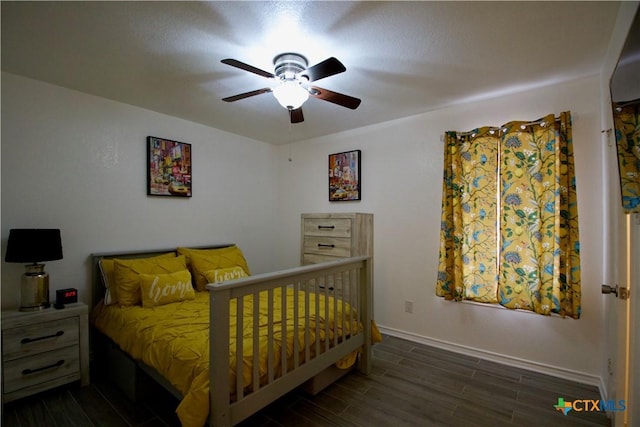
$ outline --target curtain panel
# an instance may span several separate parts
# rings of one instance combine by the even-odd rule
[[[554,313],[579,319],[581,292],[578,221],[570,113],[564,111],[557,120],[552,114],[533,122],[514,121],[499,127],[482,127],[466,133],[446,132],[445,137],[444,171],[439,263],[435,294],[449,300],[469,300],[486,303],[498,303],[507,308],[528,310],[545,315]]]
[[[496,137],[489,133],[491,129],[487,127],[476,130],[473,138],[470,133],[458,136],[457,132],[446,132],[445,137],[445,162],[443,188],[438,284],[436,294],[445,298],[458,300],[469,299],[491,303],[497,303],[497,232],[496,228],[497,218],[496,202],[498,146]]]
[[[634,101],[623,103],[613,104],[616,143],[620,178],[622,205],[625,213],[640,213],[640,99]]]

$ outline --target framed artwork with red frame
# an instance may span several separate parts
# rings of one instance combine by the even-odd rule
[[[191,144],[151,136],[147,136],[147,195],[156,196],[192,197],[192,153]]]
[[[361,150],[350,151],[332,154],[329,155],[328,169],[329,181],[329,201],[350,201],[361,200]]]

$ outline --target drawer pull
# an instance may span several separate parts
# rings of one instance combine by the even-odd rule
[[[333,244],[326,244],[318,243],[317,246],[323,248],[321,247],[329,248],[333,248],[336,246]]]
[[[35,338],[25,338],[21,340],[21,344],[26,344],[46,339],[55,338],[62,336],[65,332],[61,330],[62,331],[59,331],[54,334]]]
[[[23,375],[27,375],[39,372],[45,370],[62,366],[66,362],[63,360],[58,360],[57,362],[51,365],[45,366],[40,368],[32,369],[24,369],[22,372]]]
[[[335,229],[335,226],[333,225],[330,226],[318,225],[318,229]]]

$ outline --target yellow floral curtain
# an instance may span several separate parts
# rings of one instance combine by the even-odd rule
[[[496,201],[498,148],[497,139],[491,132],[496,133],[489,128],[482,128],[468,134],[458,136],[456,132],[447,132],[445,136],[445,168],[444,173],[440,249],[440,266],[436,294],[445,298],[458,300],[471,299],[491,303],[497,303],[497,256],[496,251],[497,239],[496,224],[497,218]]]
[[[640,99],[631,102],[615,104],[613,105],[616,141],[618,157],[622,202],[624,213],[640,213]]]
[[[578,222],[570,113],[565,111],[557,120],[552,114],[534,122],[511,122],[498,128],[483,127],[464,134],[446,133],[439,267],[435,294],[446,299],[498,303],[508,308],[529,310],[546,315],[553,313],[579,318],[581,297]]]

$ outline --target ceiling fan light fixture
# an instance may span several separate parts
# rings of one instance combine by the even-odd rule
[[[273,94],[280,104],[280,105],[289,110],[294,110],[300,108],[309,97],[308,91],[302,87],[300,83],[295,80],[286,80],[283,81],[273,89]]]
[[[224,102],[232,102],[262,94],[272,92],[280,105],[289,111],[290,123],[299,123],[304,121],[301,107],[310,96],[325,101],[354,110],[360,105],[361,100],[351,96],[309,85],[309,83],[335,75],[346,71],[346,67],[335,57],[331,57],[312,66],[307,68],[308,63],[306,58],[299,54],[290,52],[277,55],[274,59],[274,73],[268,72],[232,58],[222,59],[222,63],[250,72],[275,82],[272,86],[223,98]]]

